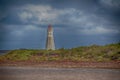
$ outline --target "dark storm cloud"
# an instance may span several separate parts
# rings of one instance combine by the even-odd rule
[[[104,7],[108,9],[110,9],[119,10],[120,8],[120,1],[118,0],[99,0],[99,1],[103,6]]]
[[[119,42],[120,40],[119,36],[120,34],[120,1],[118,0],[28,0],[1,0],[0,3],[0,45],[1,49],[5,49],[5,48],[9,49],[20,48],[22,47],[27,48],[44,48],[45,41],[46,37],[46,29],[48,24],[52,24],[54,26],[55,32],[56,45],[58,48],[61,47],[65,47],[69,48],[81,45],[100,44],[105,44],[115,42]]]

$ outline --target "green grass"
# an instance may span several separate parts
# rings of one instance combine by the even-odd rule
[[[89,46],[75,47],[77,48],[68,49],[60,48],[62,49],[55,50],[51,51],[53,50],[32,50],[28,49],[20,50],[13,50],[4,55],[1,55],[0,57],[0,61],[8,60],[11,61],[23,61],[27,60],[38,61],[55,61],[64,60],[79,61],[113,61],[120,60],[120,43],[115,43],[117,44],[111,44],[103,46],[93,45]]]

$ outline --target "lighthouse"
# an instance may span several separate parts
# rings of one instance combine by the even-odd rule
[[[47,50],[55,50],[54,38],[53,33],[53,29],[52,25],[48,25],[47,34],[46,47]]]

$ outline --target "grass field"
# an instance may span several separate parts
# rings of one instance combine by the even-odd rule
[[[28,60],[35,61],[60,61],[64,60],[77,61],[99,61],[97,62],[104,61],[120,61],[120,43],[115,43],[117,44],[112,44],[101,46],[98,45],[84,46],[68,49],[60,48],[62,49],[52,50],[39,50],[25,49],[21,49],[9,51],[7,54],[3,55],[0,56],[0,61],[24,61]]]

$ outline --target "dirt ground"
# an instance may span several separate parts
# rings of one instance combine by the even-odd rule
[[[120,69],[100,69],[84,68],[48,68],[32,67],[0,67],[0,80],[120,80]]]
[[[31,66],[46,67],[59,67],[57,68],[61,67],[65,68],[63,67],[70,68],[79,68],[83,67],[86,68],[84,67],[93,68],[115,68],[120,69],[120,61],[105,62],[97,62],[85,61],[87,62],[83,61],[69,61],[65,60],[67,61],[43,61],[39,62],[35,61],[14,61],[16,62],[12,61],[8,61],[0,62],[0,66]]]

